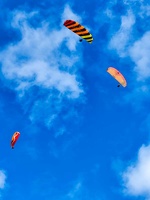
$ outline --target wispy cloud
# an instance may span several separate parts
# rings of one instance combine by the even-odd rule
[[[124,190],[126,194],[132,195],[135,196],[143,196],[147,198],[148,199],[150,199],[150,160],[150,145],[146,146],[144,145],[139,149],[137,161],[129,166],[127,169],[123,174],[123,178],[125,190]]]
[[[62,24],[65,20],[70,19],[81,22],[81,20],[82,20],[80,16],[77,15],[72,12],[69,5],[66,5],[64,9],[64,11],[62,17]]]
[[[1,170],[0,171],[0,189],[4,189],[4,188],[6,184],[6,175],[5,171]]]
[[[150,33],[148,30],[147,32],[147,27],[145,27],[145,33],[143,29],[143,33],[142,37],[140,33],[139,37],[135,33],[137,30],[139,26],[138,22],[137,22],[136,18],[138,14],[142,21],[146,19],[142,19],[141,12],[144,13],[148,12],[149,8],[149,6],[144,6],[144,2],[143,4],[141,0],[140,5],[141,6],[138,6],[137,12],[135,17],[135,13],[131,10],[133,9],[128,10],[128,14],[126,16],[122,16],[121,19],[121,23],[120,28],[116,34],[111,38],[109,45],[110,48],[115,49],[120,57],[129,57],[135,65],[133,68],[137,75],[137,79],[142,81],[149,77],[150,75],[149,65],[150,63],[149,58],[150,44],[149,46]],[[132,35],[134,32],[134,40]],[[132,4],[130,1],[130,5]]]
[[[18,91],[27,89],[34,85],[42,86],[44,88],[55,88],[62,93],[66,91],[70,91],[72,97],[78,97],[81,91],[79,84],[76,79],[76,75],[67,71],[61,70],[60,71],[59,67],[70,67],[74,65],[79,58],[78,56],[69,56],[61,51],[61,46],[63,42],[68,36],[67,32],[65,28],[61,28],[60,30],[49,30],[47,24],[43,24],[41,28],[34,28],[29,25],[28,21],[32,16],[33,12],[28,14],[20,11],[15,12],[13,20],[13,27],[19,29],[22,37],[20,41],[15,43],[8,46],[5,51],[1,52],[0,58],[2,65],[2,70],[4,75],[7,79],[14,80],[17,82],[16,88]],[[67,50],[72,50],[69,45]],[[75,51],[75,46],[73,47]]]
[[[59,129],[55,134],[55,138],[56,138],[63,135],[65,133],[66,129],[63,127]]]
[[[150,8],[149,4],[147,4],[146,0],[138,0],[140,1],[132,0],[123,0],[124,5],[128,7],[126,8],[130,8],[133,9],[136,13],[138,15],[142,18],[146,17],[150,15]]]
[[[31,13],[27,13],[23,11],[16,11],[12,13],[11,27],[19,32],[21,38],[8,45],[4,50],[0,52],[0,60],[2,67],[2,73],[5,79],[5,82],[7,86],[16,91],[20,100],[26,99],[26,102],[23,107],[26,111],[27,108],[26,104],[30,104],[30,119],[34,121],[35,117],[35,111],[43,109],[44,107],[49,108],[51,107],[51,98],[55,97],[57,102],[55,108],[57,107],[57,112],[52,111],[51,118],[48,117],[46,124],[51,123],[57,116],[62,106],[62,99],[67,98],[71,100],[79,98],[83,91],[82,85],[80,81],[80,77],[77,72],[78,61],[80,60],[80,66],[82,66],[82,55],[77,48],[78,38],[62,25],[62,21],[67,17],[68,18],[80,19],[80,17],[73,13],[70,7],[67,4],[61,17],[62,20],[56,29],[51,28],[49,23],[44,21],[36,27],[31,26],[30,21],[39,13],[36,11]],[[32,95],[32,88],[36,86],[39,94],[45,93],[43,97],[36,99],[34,95]]]
[[[67,195],[68,198],[69,196],[69,199],[75,199],[79,198],[79,196],[81,193],[82,187],[82,183],[81,182],[77,182],[69,192]]]
[[[142,101],[149,98],[149,89],[148,85],[149,85],[150,72],[149,68],[150,62],[149,58],[150,44],[149,46],[150,33],[147,26],[149,13],[149,5],[145,5],[145,1],[131,1],[125,0],[124,3],[126,9],[127,14],[121,16],[121,23],[118,31],[114,34],[110,40],[108,48],[115,50],[119,57],[124,61],[123,59],[128,59],[128,69],[124,69],[131,73],[128,85],[131,89],[130,93],[126,94],[125,99],[135,105],[137,105],[133,107],[141,108]],[[145,25],[140,26],[144,23]],[[134,10],[133,8],[134,5]]]
[[[150,67],[149,69],[150,63],[149,55],[150,49],[150,42],[149,44],[150,37],[150,33],[149,31],[145,33],[140,39],[136,41],[130,49],[130,51],[129,51],[131,59],[134,61],[135,65],[135,66],[134,70],[136,71],[138,79],[141,80],[145,80],[145,79],[150,77]]]
[[[129,42],[132,31],[132,28],[135,23],[135,18],[132,12],[130,11],[128,11],[127,15],[121,17],[121,23],[120,28],[116,34],[112,37],[109,45],[110,48],[115,49],[120,56],[123,57],[127,55],[125,49],[127,48],[128,42]]]

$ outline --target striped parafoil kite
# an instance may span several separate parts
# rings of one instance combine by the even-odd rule
[[[93,39],[92,35],[91,35],[87,29],[83,26],[79,24],[79,23],[72,20],[67,20],[64,22],[64,26],[66,27],[78,35],[82,38],[86,40],[87,42],[92,43]],[[81,39],[80,41],[82,41]]]
[[[120,84],[124,87],[128,86],[127,85],[127,83],[123,75],[116,69],[112,67],[109,67],[107,70],[108,73],[116,79],[119,83],[118,88],[120,85]]]
[[[17,141],[20,135],[20,132],[15,132],[12,137],[11,142],[11,148],[13,149],[15,144]]]

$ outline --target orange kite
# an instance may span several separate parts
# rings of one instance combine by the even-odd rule
[[[118,86],[119,87],[121,83],[121,85],[124,87],[128,86],[127,85],[127,83],[123,75],[116,69],[112,67],[109,67],[107,70],[108,73],[113,77],[120,83]]]

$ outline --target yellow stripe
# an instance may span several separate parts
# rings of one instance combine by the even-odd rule
[[[82,37],[85,39],[93,36],[90,34],[89,35],[81,36]]]
[[[93,39],[86,39],[86,41],[89,41],[87,42],[92,43]]]

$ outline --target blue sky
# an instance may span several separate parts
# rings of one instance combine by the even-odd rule
[[[149,87],[150,81],[150,61],[149,57],[150,51],[150,27],[149,23],[150,15],[150,5],[148,0],[92,1],[50,1],[44,0],[40,2],[29,0],[25,2],[21,0],[5,1],[0,2],[0,26],[1,30],[0,39],[0,90],[1,94],[0,103],[0,119],[1,123],[0,146],[0,199],[5,200],[34,200],[108,200],[112,199],[125,200],[150,200],[150,113],[149,101],[150,97],[150,91]],[[77,21],[86,27],[92,34],[94,39],[92,45],[85,41],[79,42],[79,37],[63,26],[64,20],[71,19]],[[106,71],[109,66],[117,68],[125,77],[127,81],[127,88],[117,87],[117,83]],[[21,135],[13,151],[10,147],[10,141],[14,131],[19,131]]]

